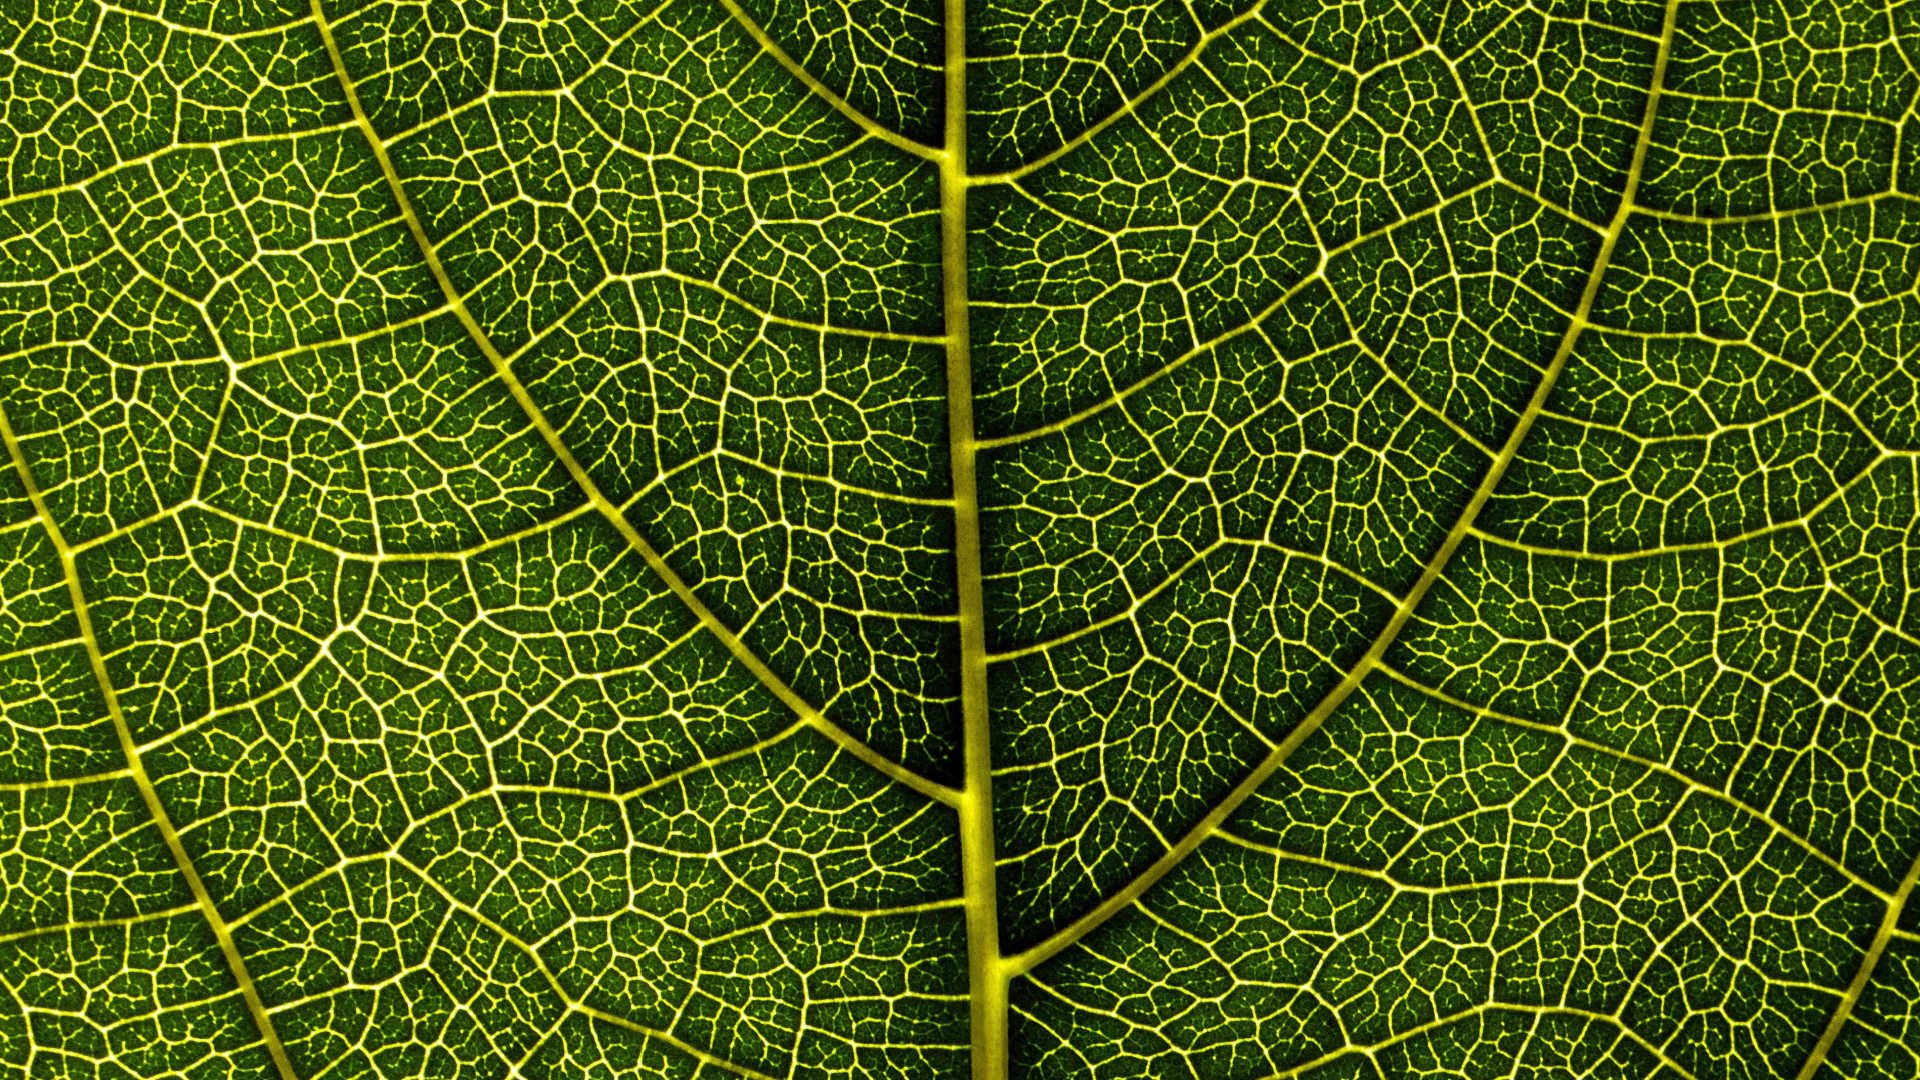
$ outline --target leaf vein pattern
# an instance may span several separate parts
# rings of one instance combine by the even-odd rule
[[[1615,247],[1635,209],[1635,194],[1651,140],[1680,0],[1669,0],[1642,122],[1618,208],[1608,228],[1570,324],[1519,419],[1451,529],[1412,587],[1356,664],[1268,755],[1171,848],[1149,867],[1092,910],[1048,938],[1005,961],[1010,973],[1025,973],[1078,940],[1132,904],[1145,891],[1187,858],[1286,761],[1355,690],[1378,664],[1448,564],[1519,451],[1583,331]]]
[[[72,551],[46,503],[5,411],[0,411],[0,442],[4,442],[11,463],[57,553],[84,649],[132,779],[154,824],[195,900],[194,909],[208,925],[281,1080],[297,1080],[296,1074],[224,917],[219,911],[181,839],[146,770],[93,628],[91,614]]]
[[[878,754],[803,699],[712,612],[607,496],[563,441],[512,370],[506,358],[472,316],[437,255],[388,156],[385,146],[363,109],[320,0],[313,0],[312,12],[357,123],[382,172],[412,236],[452,311],[581,491],[647,565],[728,651],[783,703],[849,753],[896,781],[940,802],[954,804],[958,793]]]

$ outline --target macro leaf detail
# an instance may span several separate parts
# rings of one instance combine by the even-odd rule
[[[1425,1076],[1853,1080],[1920,1075],[1920,325],[1920,12],[1909,0],[1134,0],[19,0],[0,19],[0,955],[0,1074],[43,1078],[691,1077],[1376,1078]]]

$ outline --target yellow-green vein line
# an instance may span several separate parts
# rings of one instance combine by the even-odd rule
[[[943,307],[946,339],[947,418],[955,533],[955,567],[963,736],[963,788],[959,822],[969,984],[971,1073],[973,1080],[1003,1080],[1007,1075],[1008,978],[1003,965],[998,918],[984,596],[970,343],[967,250],[967,112],[965,0],[945,0],[945,152],[940,162]]]
[[[754,1080],[774,1080],[772,1076],[731,1061],[675,1035],[670,1031],[648,1026],[588,1004],[570,993],[537,949],[501,923],[455,893],[421,866],[402,856],[391,856],[392,860],[415,875],[452,908],[494,934],[526,958],[564,1004],[566,1009],[663,1043],[697,1061],[723,1071]]]
[[[1142,103],[1152,99],[1199,60],[1207,48],[1245,23],[1259,17],[1267,0],[1257,0],[1249,8],[1201,35],[1194,45],[1153,82],[1123,102],[1118,107],[1054,149],[1030,161],[1002,172],[976,174],[966,180],[975,186],[1016,181],[1065,157],[1110,127],[1135,114]]]
[[[1382,659],[1471,530],[1475,520],[1513,462],[1586,327],[1605,272],[1632,213],[1654,123],[1671,48],[1679,0],[1668,0],[1660,42],[1654,61],[1649,92],[1619,204],[1606,231],[1574,313],[1534,391],[1497,456],[1422,573],[1359,660],[1269,754],[1157,860],[1097,906],[1038,943],[1005,961],[1010,971],[1018,974],[1032,969],[1125,909],[1194,851],[1290,757],[1356,689]]]
[[[1885,900],[1891,895],[1847,867],[1843,862],[1816,846],[1810,839],[1784,826],[1725,791],[1715,788],[1663,761],[1609,745],[1575,733],[1569,728],[1494,710],[1489,706],[1475,704],[1428,685],[1422,684],[1393,664],[1383,661],[1375,665],[1375,670],[1415,692],[1465,713],[1506,725],[1524,728],[1562,740],[1567,745],[1638,767],[1676,782],[1690,792],[1712,799],[1765,826],[1851,883]]]
[[[1194,343],[1172,359],[1156,367],[1133,382],[1064,417],[1026,429],[977,441],[981,449],[993,449],[1028,442],[1070,429],[1101,413],[1124,405],[1126,401],[1162,381],[1199,358],[1244,335],[1261,333],[1262,324],[1314,283],[1323,281],[1328,269],[1339,256],[1407,224],[1434,216],[1496,185],[1491,179],[1461,190],[1393,224],[1366,231],[1323,251],[1316,265],[1262,307],[1231,328],[1203,341]]]
[[[1613,1015],[1565,1005],[1517,1005],[1498,1002],[1488,1002],[1428,1020],[1396,1033],[1385,1039],[1363,1047],[1344,1046],[1266,1077],[1265,1080],[1289,1080],[1310,1075],[1321,1067],[1357,1051],[1370,1057],[1385,1049],[1406,1043],[1464,1021],[1495,1012],[1525,1013],[1535,1017],[1535,1024],[1542,1017],[1570,1017],[1613,1028],[1656,1060],[1666,1071],[1685,1080],[1695,1080],[1694,1074],[1684,1068],[1657,1046]]]
[[[731,17],[754,41],[786,71],[866,134],[923,159],[939,161],[942,155],[940,150],[887,128],[862,112],[809,71],[769,36],[765,29],[734,0],[718,0]]]
[[[768,690],[794,712],[852,756],[927,797],[951,805],[959,804],[959,793],[883,756],[827,717],[795,691],[720,620],[610,500],[560,436],[492,340],[470,312],[430,241],[381,139],[364,110],[320,0],[311,0],[312,14],[352,114],[385,179],[398,211],[452,312],[492,366],[494,372],[584,496],[711,635]]]
[[[1903,913],[1920,877],[1920,855],[1916,857],[1887,904],[1883,918],[1865,955],[1815,1046],[1797,1074],[1795,1080],[1811,1080],[1816,1075],[1865,991],[1889,943],[1894,936]]]
[[[7,416],[0,410],[0,438],[28,496],[60,560],[79,635],[133,781],[168,850],[186,882],[195,903],[212,932],[279,1076],[286,1080],[297,1080],[297,1076],[230,931],[191,859],[146,770],[109,673],[93,624],[73,551],[52,514]]]

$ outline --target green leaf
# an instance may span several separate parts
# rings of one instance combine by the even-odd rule
[[[0,19],[0,1039],[0,1074],[51,1078],[672,1077],[1539,1077],[1862,1080],[1920,1075],[1920,297],[1920,8],[1905,0],[1414,0],[245,0],[15,0]]]

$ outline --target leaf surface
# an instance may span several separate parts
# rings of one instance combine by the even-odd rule
[[[1533,4],[1108,0],[248,0],[32,0],[0,11],[0,822],[0,1070],[28,1077],[1376,1077],[1920,1077],[1920,558],[1920,11],[1910,4],[1622,0]]]

